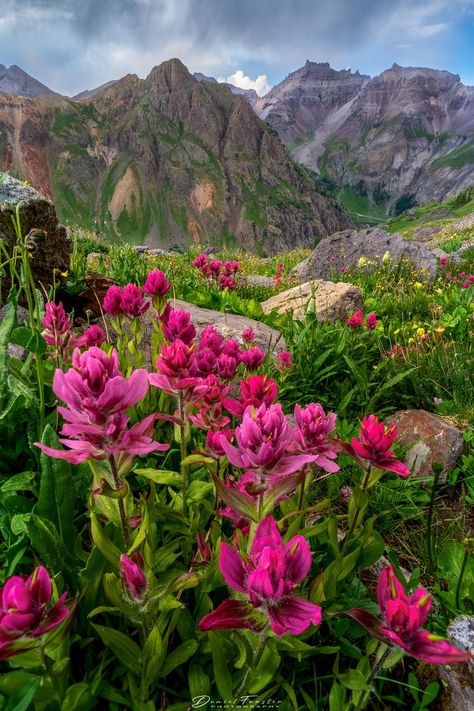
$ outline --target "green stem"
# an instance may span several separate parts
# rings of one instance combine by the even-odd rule
[[[387,647],[381,656],[379,660],[375,663],[367,680],[367,685],[371,688],[373,682],[381,668],[382,668],[383,664],[391,652],[391,648]],[[371,689],[369,689],[362,693],[356,706],[355,711],[360,711],[365,708],[369,700]],[[378,649],[385,645],[382,643]]]
[[[457,583],[455,594],[455,600],[456,608],[460,611],[460,598],[461,588],[468,561],[469,561],[470,553],[469,549],[466,545],[463,560],[459,576]]]
[[[432,575],[434,569],[433,550],[432,527],[435,497],[441,472],[439,470],[435,472],[432,485],[427,519],[427,551],[429,566],[429,571]]]
[[[187,456],[186,437],[186,418],[184,398],[184,393],[180,390],[179,397],[179,415],[180,421],[179,425],[180,431],[181,465],[182,483],[183,514],[182,515],[187,516],[187,500],[188,478],[188,466],[185,462]]]
[[[266,644],[268,637],[269,628],[268,624],[260,634],[260,638],[252,660],[251,665],[247,665],[244,676],[234,696],[234,700],[238,700],[241,696],[246,694],[247,686],[251,673],[256,669],[265,649]]]
[[[354,517],[348,533],[345,537],[344,542],[344,548],[351,538],[354,531],[357,525],[360,513],[362,508],[359,504],[355,508]],[[365,472],[361,487],[361,491],[364,492],[366,491],[369,482],[371,467],[369,466]]]
[[[125,509],[124,500],[123,498],[118,498],[118,506],[124,540],[127,550],[131,548],[131,540],[127,520]],[[121,487],[122,483],[118,474],[115,459],[113,455],[109,455],[109,462],[114,482],[114,486],[118,489]]]

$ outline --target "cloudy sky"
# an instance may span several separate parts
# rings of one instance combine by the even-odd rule
[[[153,66],[172,57],[179,57],[190,69],[231,81],[245,88],[254,87],[261,95],[308,59],[316,61],[328,61],[337,69],[351,67],[373,76],[392,64],[444,68],[459,74],[465,83],[474,85],[474,0],[4,0],[0,0],[0,64],[17,64],[54,90],[70,95],[133,72],[144,78]]]

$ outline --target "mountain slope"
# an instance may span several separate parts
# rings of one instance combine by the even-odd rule
[[[206,243],[233,243],[262,253],[299,246],[311,246],[320,238],[351,223],[349,216],[335,202],[319,193],[313,176],[291,160],[276,133],[259,119],[244,98],[233,95],[227,87],[195,79],[179,60],[170,60],[153,69],[144,81],[130,74],[90,99],[77,102],[54,96],[34,100],[8,96],[0,97],[0,170],[10,170],[54,198],[62,220],[106,230],[117,238],[167,246]]]
[[[54,92],[42,83],[32,77],[15,64],[9,67],[0,64],[0,94],[6,94],[31,97],[36,97],[49,94],[54,94]]]
[[[370,203],[389,207],[402,195],[413,194],[419,202],[446,197],[462,190],[474,182],[474,88],[462,85],[458,76],[445,71],[394,66],[373,79],[346,71],[336,72],[327,65],[309,63],[290,75],[256,104],[256,112],[274,127],[289,146],[295,159],[314,170],[335,180],[339,185],[356,192]]]

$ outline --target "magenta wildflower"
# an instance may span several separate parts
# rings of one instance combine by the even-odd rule
[[[231,276],[221,275],[219,278],[219,285],[220,285],[222,289],[227,289],[232,290],[236,288],[236,284],[234,280]]]
[[[291,352],[286,351],[282,351],[277,355],[276,364],[277,368],[282,371],[287,370],[293,367],[292,356]]]
[[[228,380],[232,379],[235,374],[236,370],[238,366],[238,360],[230,355],[226,355],[223,351],[217,360],[217,371],[219,375],[222,379]]]
[[[224,339],[215,329],[212,325],[210,325],[205,327],[202,331],[200,336],[198,349],[200,350],[206,347],[210,349],[216,356],[219,356],[223,348],[224,344]]]
[[[294,410],[294,415],[296,426],[294,437],[295,442],[294,446],[296,451],[306,452],[315,455],[314,464],[328,472],[335,472],[339,470],[339,466],[334,461],[337,457],[337,449],[330,437],[335,429],[336,417],[335,413],[326,414],[320,403],[311,403],[304,409],[297,404]]]
[[[236,339],[231,338],[225,341],[223,345],[222,353],[228,356],[234,357],[238,363],[239,361],[241,352],[239,344]]]
[[[263,477],[267,476],[271,478],[275,476],[292,474],[300,469],[306,464],[317,459],[317,455],[307,454],[289,454],[289,449],[294,440],[294,432],[290,425],[288,418],[284,415],[280,404],[273,404],[268,407],[263,403],[256,409],[251,406],[246,409],[243,415],[242,424],[236,428],[235,434],[238,446],[234,446],[222,439],[222,446],[230,462],[235,466],[242,469],[255,471]]]
[[[164,343],[157,361],[156,366],[157,373],[153,373],[148,376],[150,384],[161,389],[170,394],[178,395],[180,391],[191,393],[202,381],[202,379],[194,376],[195,368],[195,364],[194,347],[188,345],[181,340],[177,339],[168,345]]]
[[[70,450],[57,450],[40,443],[34,443],[49,456],[77,463],[90,459],[102,460],[113,454],[119,454],[128,461],[131,455],[167,450],[170,445],[153,442],[152,435],[156,415],[151,415],[127,429],[129,421],[125,411],[143,399],[148,389],[148,375],[145,369],[135,370],[127,381],[119,371],[117,354],[114,349],[109,356],[99,348],[93,347],[83,353],[76,349],[73,355],[72,367],[66,373],[57,368],[53,381],[53,391],[58,398],[66,403],[67,407],[58,406],[58,411],[67,423],[62,426],[60,441]]]
[[[112,286],[108,288],[103,300],[102,307],[104,312],[110,315],[115,316],[119,315],[123,313],[122,308],[122,291],[120,287],[116,285],[112,285]]]
[[[394,423],[387,428],[383,422],[380,422],[378,417],[372,414],[362,420],[359,435],[359,439],[354,438],[351,440],[352,448],[356,456],[361,459],[369,462],[375,467],[396,473],[400,477],[405,478],[410,475],[410,471],[407,466],[397,459],[391,448],[399,434]]]
[[[245,628],[257,631],[263,628],[268,620],[275,634],[280,637],[287,632],[291,634],[301,634],[312,624],[317,625],[321,624],[321,610],[319,606],[295,596],[294,592],[296,585],[305,578],[311,568],[311,552],[307,541],[301,536],[294,536],[288,543],[284,544],[275,521],[269,515],[257,527],[248,559],[244,562],[239,552],[225,542],[221,543],[220,558],[220,570],[228,586],[246,596],[248,600],[227,600],[201,620],[198,627],[201,631],[220,629]]]
[[[257,370],[259,366],[261,366],[265,359],[266,355],[259,347],[255,346],[241,352],[240,358],[245,367],[247,371],[253,372]]]
[[[191,322],[191,314],[181,308],[176,309],[168,308],[162,318],[163,327],[163,334],[168,342],[173,342],[179,339],[184,343],[189,346],[195,338],[196,334],[195,328]]]
[[[217,356],[211,349],[207,347],[203,347],[198,349],[195,359],[198,374],[204,377],[216,370],[217,360]]]
[[[411,595],[406,594],[402,585],[396,576],[392,564],[383,569],[379,577],[377,588],[378,603],[383,617],[382,623],[365,610],[354,609],[347,613],[378,639],[396,645],[412,656],[424,662],[438,664],[448,664],[467,661],[472,658],[471,653],[458,649],[442,638],[422,628],[427,619],[431,606],[431,595],[423,588],[419,588]]]
[[[240,382],[241,397],[238,399],[227,398],[223,399],[223,405],[230,413],[242,419],[243,414],[247,407],[251,406],[258,408],[263,402],[268,406],[275,402],[278,395],[278,388],[274,380],[270,379],[265,374],[250,376]]]
[[[376,328],[378,322],[376,313],[371,313],[367,316],[366,321],[366,326],[367,330],[372,330]]]
[[[150,305],[147,301],[144,300],[141,290],[134,284],[130,283],[125,286],[122,293],[122,299],[121,308],[122,312],[130,318],[139,318],[147,311]]]
[[[358,328],[362,326],[363,320],[363,313],[360,309],[352,315],[347,319],[347,325],[352,328]]]
[[[249,327],[243,331],[241,335],[241,337],[244,343],[248,345],[250,344],[256,339],[257,335],[253,330],[251,327]]]
[[[158,269],[154,269],[149,273],[145,282],[142,288],[143,288],[144,293],[151,297],[156,296],[164,297],[168,292],[172,285],[168,282],[164,273]]]
[[[193,261],[193,265],[198,269],[202,270],[203,267],[207,265],[207,260],[208,262],[207,256],[203,253],[202,253],[198,255],[198,257]]]
[[[68,607],[64,604],[67,594],[63,594],[55,604],[51,606],[52,586],[50,577],[45,567],[39,566],[28,578],[21,576],[13,576],[8,579],[0,590],[0,660],[6,659],[25,650],[18,642],[23,638],[35,638],[57,627],[70,613]]]
[[[85,347],[90,348],[95,346],[100,347],[105,341],[105,334],[102,328],[98,325],[93,325],[86,329],[83,333],[76,341],[76,346],[81,348],[85,346]]]
[[[120,570],[122,579],[128,595],[134,602],[139,603],[143,602],[145,598],[148,584],[145,575],[135,561],[123,554],[120,557]]]
[[[221,457],[226,455],[222,446],[222,439],[225,439],[230,442],[234,435],[234,431],[227,429],[221,429],[216,431],[212,430],[208,430],[206,436],[206,447],[210,454],[215,457]]]
[[[62,302],[57,305],[52,301],[48,301],[45,306],[45,315],[42,320],[44,330],[42,334],[47,344],[54,347],[58,352],[68,347],[72,348],[74,344],[74,337],[71,331],[71,320],[65,312]]]

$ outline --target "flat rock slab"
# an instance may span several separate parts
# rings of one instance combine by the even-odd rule
[[[364,308],[363,297],[359,288],[349,283],[318,280],[312,280],[275,295],[261,304],[264,313],[269,313],[276,308],[279,314],[290,312],[297,319],[302,319],[308,311],[315,311],[318,320],[332,323],[340,319],[346,319],[351,312]]]
[[[253,274],[251,275],[246,275],[244,278],[244,283],[250,286],[263,287],[273,287],[274,285],[273,277],[266,276],[262,275]]]
[[[53,284],[54,279],[58,283],[62,279],[61,274],[65,274],[69,270],[72,245],[66,234],[65,227],[59,224],[54,204],[48,199],[32,188],[6,174],[0,174],[0,240],[4,240],[9,254],[18,241],[12,221],[12,216],[20,203],[19,214],[22,234],[25,238],[30,234],[29,242],[31,246],[31,265],[34,278],[37,284],[41,283],[46,288]],[[4,280],[3,293],[8,288],[7,280]]]
[[[473,711],[474,707],[474,660],[469,660],[468,662],[460,664],[446,665],[439,665],[439,671],[441,679],[446,683],[450,691],[451,710],[456,711]],[[474,653],[474,616],[458,616],[449,626],[447,630],[447,635],[451,642],[456,646],[467,651]]]
[[[304,283],[312,279],[329,279],[341,270],[357,266],[360,258],[365,257],[373,262],[380,263],[385,253],[389,252],[393,262],[398,263],[405,259],[413,263],[417,270],[425,270],[430,277],[434,277],[437,269],[437,261],[431,250],[424,243],[404,240],[400,234],[391,234],[378,227],[361,230],[343,230],[321,240],[308,258],[294,267],[290,274],[296,276],[300,282]]]
[[[423,410],[397,411],[387,422],[394,422],[399,432],[398,442],[403,446],[410,446],[405,457],[405,462],[412,472],[412,476],[421,477],[428,477],[433,476],[432,464],[436,462],[443,466],[440,478],[441,483],[446,480],[447,473],[452,470],[463,451],[464,443],[462,431],[438,416]]]

